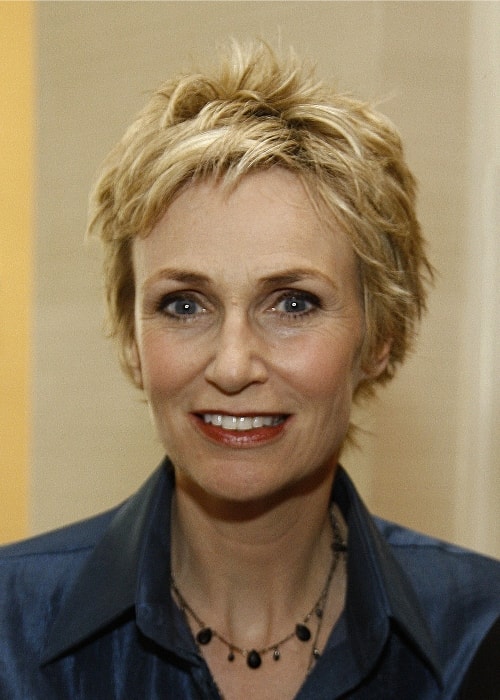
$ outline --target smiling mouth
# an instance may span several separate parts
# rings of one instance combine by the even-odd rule
[[[200,414],[200,417],[204,423],[230,431],[248,431],[263,428],[270,428],[278,426],[284,423],[287,417],[285,414],[269,415],[241,416],[237,416],[215,413]]]

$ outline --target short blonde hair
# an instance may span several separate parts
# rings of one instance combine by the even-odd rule
[[[365,360],[373,359],[384,343],[391,341],[389,362],[383,373],[373,381],[384,382],[391,378],[411,347],[418,321],[425,307],[426,283],[432,276],[415,210],[415,180],[405,161],[400,136],[390,121],[366,103],[322,86],[292,51],[282,59],[265,43],[257,42],[244,46],[231,42],[214,71],[183,74],[162,84],[107,158],[92,195],[89,232],[103,240],[105,255],[104,271],[111,334],[118,339],[124,368],[132,376],[129,352],[134,340],[134,276],[132,262],[132,242],[135,236],[147,236],[184,184],[212,176],[232,186],[249,172],[279,165],[298,175],[324,219],[340,226],[350,240],[358,260],[366,323]],[[362,393],[371,393],[373,380],[361,387]]]

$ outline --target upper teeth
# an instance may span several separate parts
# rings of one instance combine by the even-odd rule
[[[227,430],[236,430],[243,431],[266,426],[272,426],[282,422],[284,416],[233,416],[222,414],[203,414],[204,423],[210,423],[216,426],[219,426]]]

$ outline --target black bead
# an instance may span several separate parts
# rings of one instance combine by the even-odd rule
[[[275,661],[279,661],[281,657],[281,654],[279,648],[275,648],[273,652],[273,658]]]
[[[197,642],[202,645],[206,645],[211,641],[213,634],[211,628],[207,627],[205,627],[199,631],[196,637]]]
[[[248,655],[247,658],[247,664],[250,668],[255,669],[259,668],[262,662],[260,654],[255,650],[251,650]]]
[[[233,662],[235,660],[235,656],[233,651],[231,650],[228,655],[228,661]]]
[[[311,636],[311,633],[309,629],[306,625],[302,624],[297,624],[295,629],[295,633],[298,639],[305,642],[310,640]]]

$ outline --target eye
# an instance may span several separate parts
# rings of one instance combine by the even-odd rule
[[[162,298],[158,306],[160,312],[172,318],[185,319],[204,312],[205,308],[195,299],[187,295],[183,294],[181,295],[177,294],[175,295],[168,295]]]
[[[279,300],[273,305],[273,310],[277,311],[284,315],[289,315],[293,317],[306,315],[314,311],[320,307],[319,299],[313,294],[305,292],[292,291],[294,292],[287,292],[281,296]]]

